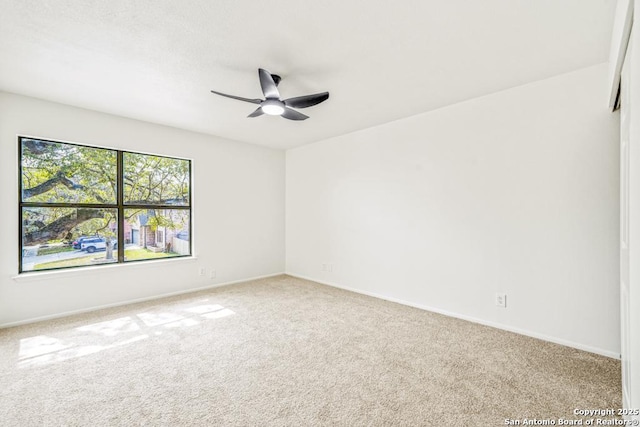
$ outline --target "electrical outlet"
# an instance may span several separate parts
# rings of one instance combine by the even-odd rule
[[[506,300],[507,296],[506,293],[496,293],[495,296],[495,302],[496,306],[506,308]]]
[[[333,264],[328,264],[328,268],[327,270],[328,272],[332,272],[333,270]]]
[[[216,278],[216,270],[214,269],[213,268],[210,272],[210,279],[212,279]]]
[[[328,264],[324,263],[322,265],[322,271],[327,271],[327,265]]]
[[[201,276],[205,276],[206,271],[205,268],[200,268],[199,271],[199,275]]]

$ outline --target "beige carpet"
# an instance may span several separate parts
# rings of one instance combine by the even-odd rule
[[[621,407],[620,364],[615,360],[514,334],[285,276],[280,276],[183,296],[149,302],[0,331],[0,425],[5,426],[367,426],[500,426],[508,418],[573,419],[574,408],[596,409]]]

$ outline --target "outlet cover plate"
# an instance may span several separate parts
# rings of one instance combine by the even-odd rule
[[[504,308],[506,308],[506,301],[507,297],[506,293],[496,293],[495,296],[495,302],[496,306]]]

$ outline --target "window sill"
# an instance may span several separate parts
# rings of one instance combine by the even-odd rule
[[[26,282],[55,279],[78,276],[85,276],[89,274],[111,270],[135,268],[145,267],[168,263],[177,263],[194,262],[198,259],[197,256],[185,256],[171,259],[149,260],[135,262],[119,263],[115,263],[107,265],[92,266],[80,267],[56,270],[31,272],[22,273],[11,277],[12,280],[19,283]]]

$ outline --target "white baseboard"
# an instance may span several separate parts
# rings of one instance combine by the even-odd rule
[[[173,292],[122,301],[113,303],[69,311],[12,322],[0,324],[0,329],[18,326],[75,315],[110,308],[154,300],[173,296],[182,295],[225,286],[267,278],[284,275],[284,272],[269,274],[227,282],[219,283],[196,288],[191,288]]]
[[[550,336],[533,332],[503,324],[473,317],[421,304],[417,304],[412,302],[375,293],[364,291],[334,283],[305,276],[290,272],[284,274],[294,277],[345,290],[352,292],[377,298],[424,310],[456,318],[491,327],[550,342],[581,350],[619,360],[621,359],[621,355],[617,353]]]

